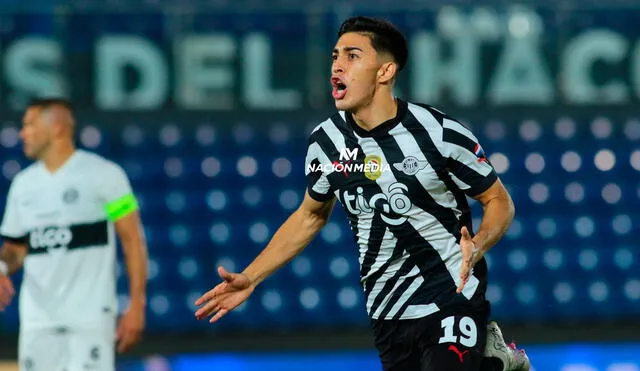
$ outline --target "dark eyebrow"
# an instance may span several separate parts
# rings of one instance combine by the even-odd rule
[[[363,52],[363,50],[361,48],[352,46],[348,46],[343,48],[345,52],[356,51],[358,51]],[[334,48],[333,53],[334,54],[338,53],[339,51],[339,49],[338,48]]]

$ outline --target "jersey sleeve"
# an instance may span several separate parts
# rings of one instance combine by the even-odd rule
[[[116,221],[126,216],[135,211],[139,208],[137,200],[134,194],[128,178],[124,170],[118,165],[110,163],[105,169],[99,187],[101,197],[107,217],[112,221]]]
[[[21,222],[18,207],[18,200],[16,194],[16,181],[15,178],[10,187],[7,197],[6,205],[1,225],[0,226],[0,234],[4,239],[16,242],[25,242],[26,240],[27,232]]]
[[[457,121],[445,119],[443,127],[443,154],[446,159],[446,166],[453,180],[458,186],[462,190],[469,196],[473,197],[487,190],[498,178],[495,171],[478,140],[470,130]]]
[[[325,165],[329,164],[328,158],[317,142],[310,140],[305,161],[305,172],[307,183],[307,191],[311,198],[320,202],[325,202],[331,200],[334,196],[333,191],[326,173],[327,167]]]

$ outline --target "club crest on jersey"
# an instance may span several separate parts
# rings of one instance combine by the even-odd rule
[[[93,346],[90,351],[90,357],[92,361],[98,361],[100,358],[100,348],[97,346]]]
[[[369,155],[364,158],[365,172],[365,177],[370,180],[377,180],[382,174],[382,169],[383,165],[381,157],[376,155]]]
[[[28,357],[26,357],[23,362],[23,363],[25,370],[30,371],[34,369],[34,362],[32,358]]]
[[[419,160],[416,157],[410,156],[404,159],[401,163],[394,163],[393,165],[396,170],[401,171],[405,174],[410,176],[414,175],[427,166],[427,161],[423,161]]]
[[[474,151],[475,155],[478,157],[478,161],[481,162],[486,162],[487,160],[486,155],[484,150],[481,146],[480,144],[476,144]]]
[[[66,204],[70,204],[75,202],[78,198],[78,192],[77,190],[73,188],[68,188],[63,194],[63,200]]]

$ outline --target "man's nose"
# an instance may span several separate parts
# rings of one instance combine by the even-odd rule
[[[337,60],[333,62],[332,68],[332,72],[335,73],[343,73],[344,71],[344,69],[341,63]]]

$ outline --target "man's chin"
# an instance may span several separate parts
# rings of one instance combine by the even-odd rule
[[[343,100],[334,100],[335,105],[336,109],[340,110],[341,111],[347,111],[351,109],[349,108],[352,108],[350,104]]]
[[[25,157],[31,160],[33,160],[37,158],[38,157],[37,154],[32,151],[25,150],[23,151],[25,156]]]

